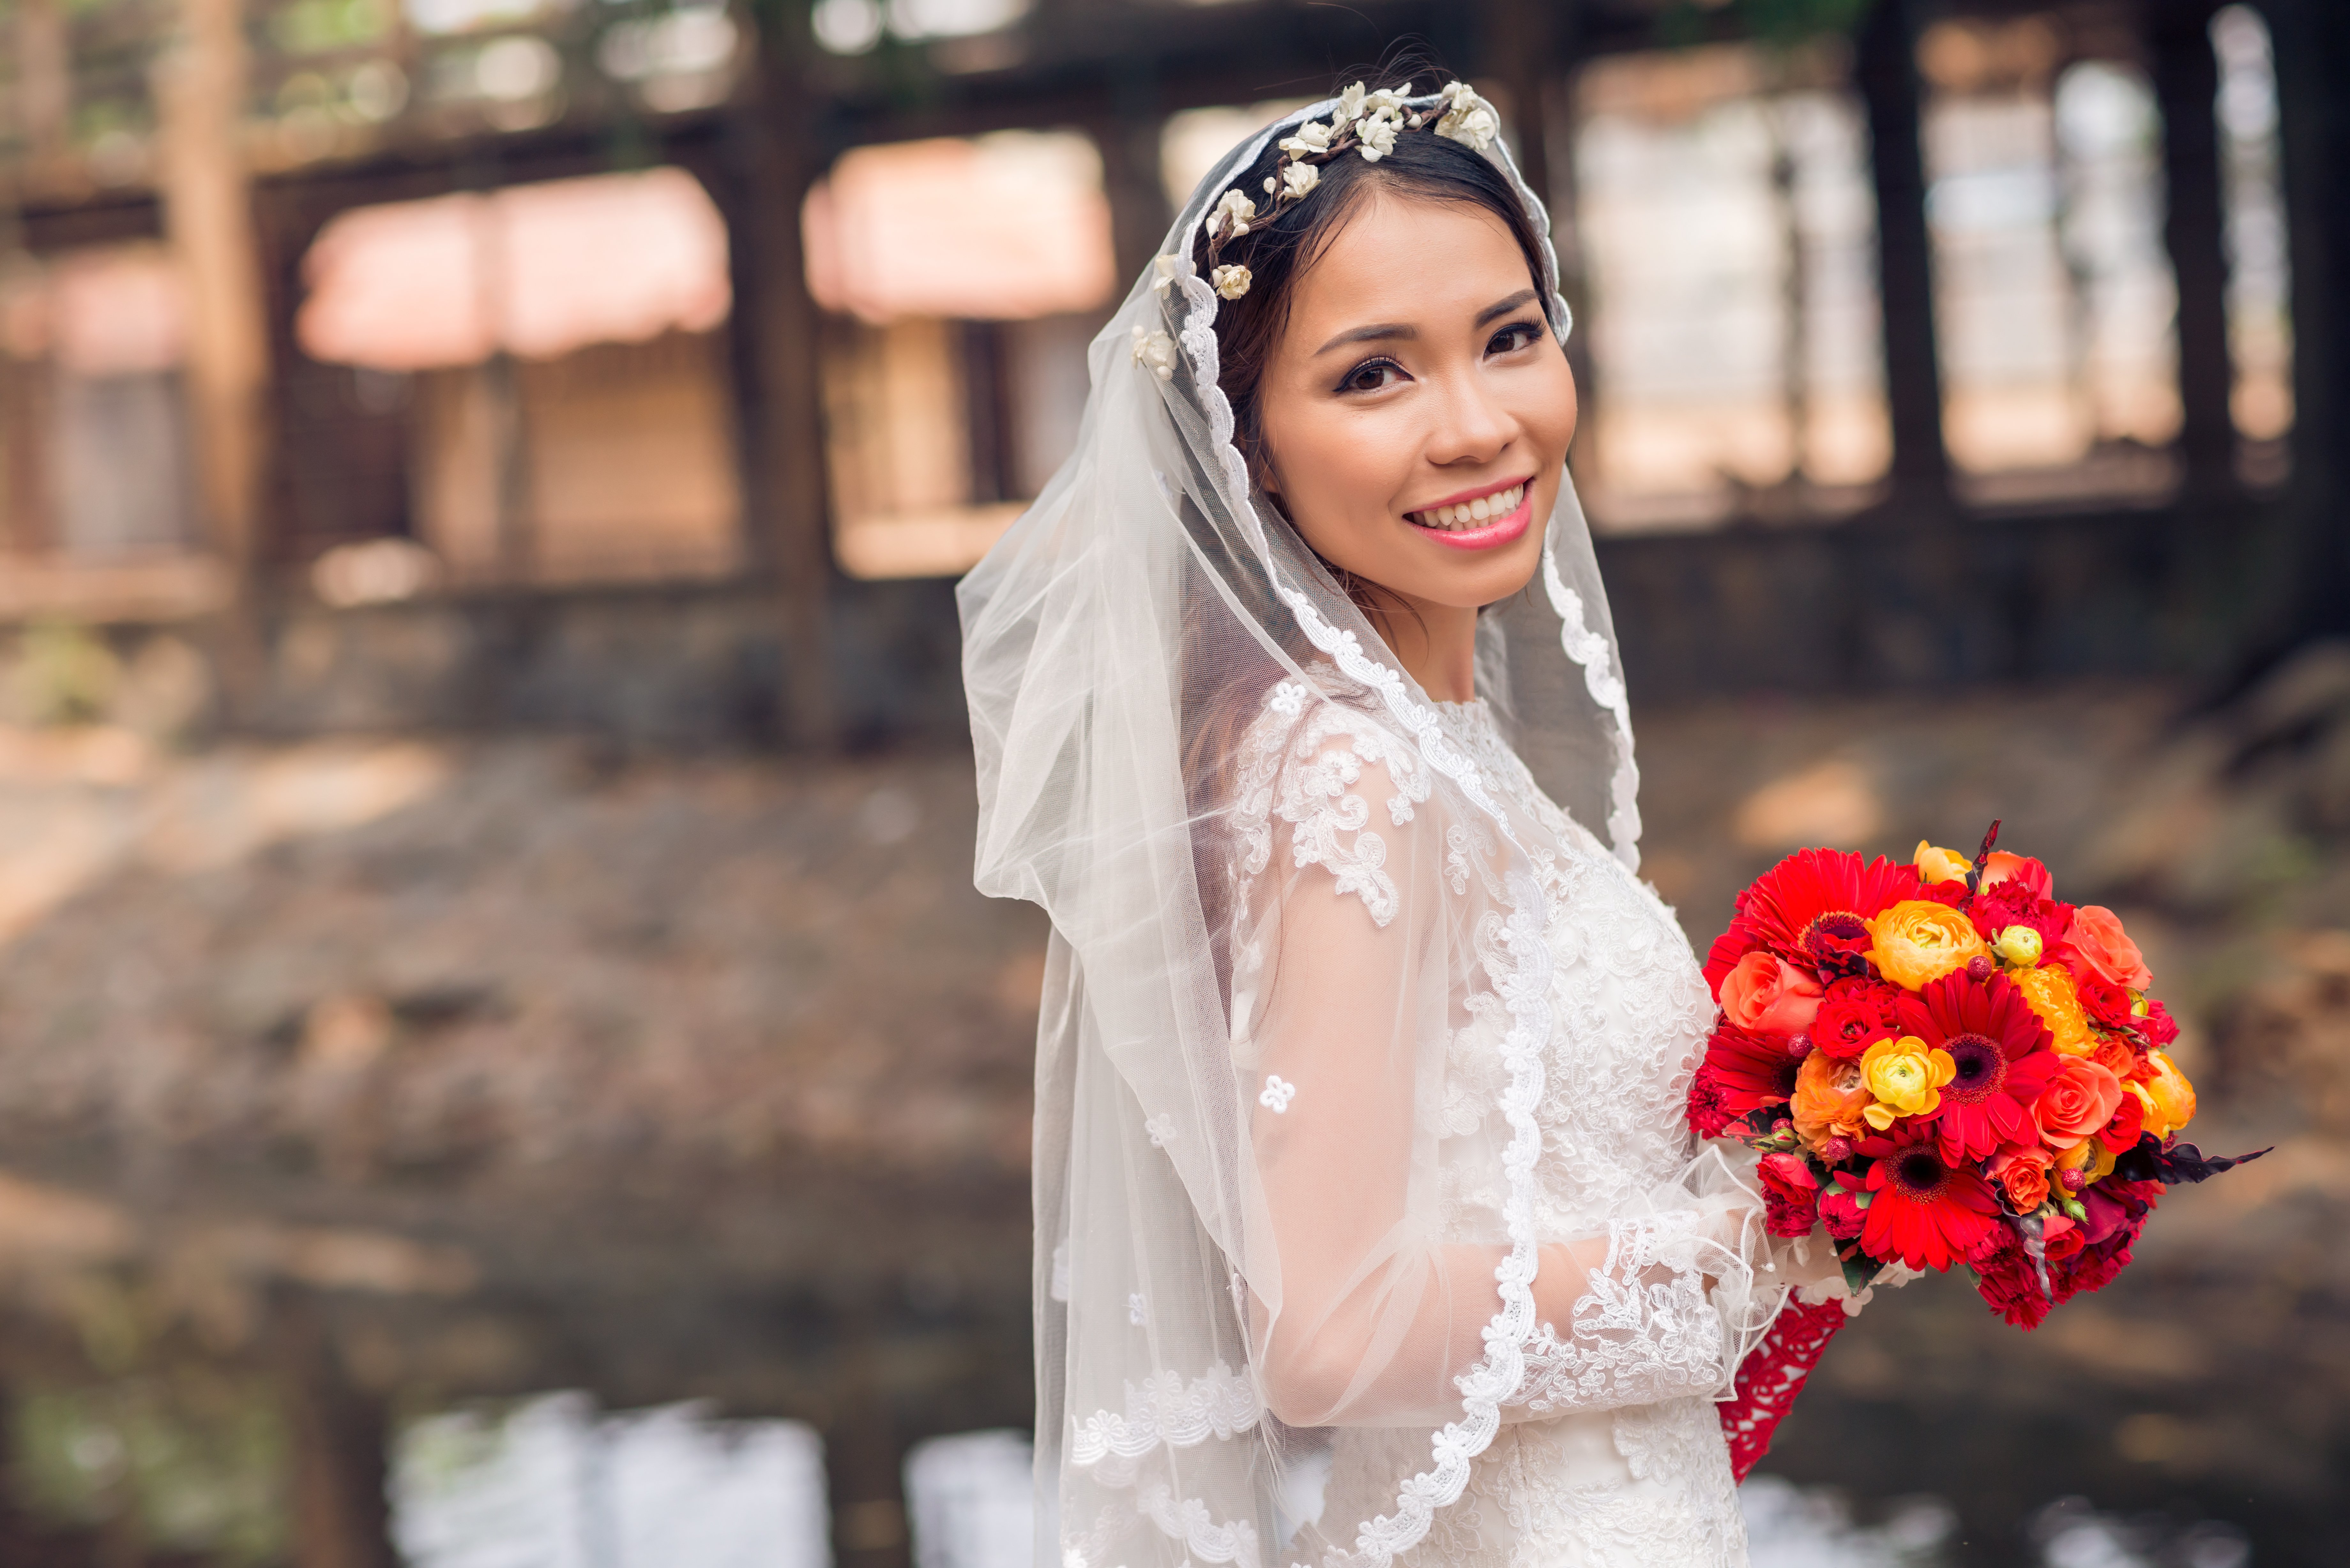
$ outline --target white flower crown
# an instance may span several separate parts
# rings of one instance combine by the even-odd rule
[[[1427,109],[1411,109],[1412,88],[1367,90],[1359,80],[1342,92],[1329,121],[1305,120],[1277,144],[1282,156],[1262,186],[1267,199],[1261,222],[1257,202],[1237,187],[1224,192],[1208,216],[1210,280],[1224,300],[1236,300],[1245,294],[1253,279],[1245,265],[1217,263],[1223,245],[1268,223],[1318,187],[1321,166],[1350,150],[1375,163],[1393,150],[1399,131],[1432,128],[1435,134],[1462,142],[1481,153],[1490,149],[1499,133],[1499,119],[1491,104],[1462,81],[1446,83]]]
[[[1411,109],[1412,88],[1368,90],[1358,81],[1344,90],[1329,121],[1307,120],[1277,144],[1282,155],[1262,186],[1267,198],[1262,220],[1256,202],[1238,187],[1226,191],[1207,215],[1210,283],[1223,299],[1233,302],[1246,294],[1253,279],[1245,264],[1218,262],[1224,245],[1269,223],[1319,186],[1321,166],[1350,151],[1375,163],[1393,150],[1399,131],[1426,129],[1482,152],[1490,149],[1499,134],[1499,119],[1492,105],[1462,81],[1448,82],[1427,109]],[[1133,359],[1162,380],[1171,379],[1175,364],[1174,341],[1168,333],[1134,327]],[[1182,259],[1173,254],[1156,256],[1153,289],[1164,296],[1175,280]]]

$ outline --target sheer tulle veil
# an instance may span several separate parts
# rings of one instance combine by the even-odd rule
[[[1041,904],[1054,927],[1038,1035],[1035,1167],[1038,1562],[1043,1568],[1323,1562],[1385,1567],[1451,1505],[1524,1378],[1538,1262],[1532,1181],[1550,1003],[1534,871],[1555,831],[1496,800],[1492,758],[1472,753],[1248,476],[1218,377],[1217,295],[1190,262],[1203,218],[1276,139],[1335,109],[1326,100],[1236,146],[1193,193],[1162,248],[1175,261],[1141,276],[1089,350],[1091,390],[1075,454],[959,589],[980,798],[976,878],[983,892]],[[1270,1136],[1294,1096],[1334,1092],[1282,1077],[1267,1033],[1281,1012],[1281,912],[1235,890],[1277,846],[1270,770],[1320,723],[1384,737],[1378,828],[1396,844],[1358,868],[1365,904],[1397,947],[1370,999],[1385,1037],[1363,1044],[1399,1091],[1366,1138],[1389,1138],[1401,1183],[1372,1241],[1326,1264],[1343,1280],[1336,1293],[1301,1279],[1300,1249],[1272,1244],[1284,1192],[1315,1175],[1284,1168]],[[1537,580],[1482,618],[1478,691],[1544,792],[1638,867],[1637,776],[1622,670],[1586,522],[1570,482],[1559,489]],[[1488,1179],[1486,1301],[1438,1352],[1415,1342],[1448,1284],[1426,1231],[1440,1141],[1465,1139]],[[1387,1506],[1372,1518],[1310,1521],[1312,1461],[1331,1427],[1368,1425],[1410,1434]],[[1490,1027],[1502,1065],[1482,1105],[1445,1106],[1430,1088],[1461,1032]],[[1274,1372],[1307,1298],[1349,1302],[1346,1360]],[[1542,234],[1549,319],[1562,341],[1570,328],[1544,210],[1498,140],[1482,154],[1503,172]]]

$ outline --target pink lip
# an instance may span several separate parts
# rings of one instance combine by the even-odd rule
[[[1412,525],[1424,535],[1446,546],[1461,550],[1480,550],[1505,545],[1523,535],[1530,524],[1534,486],[1527,481],[1525,494],[1513,511],[1476,529],[1451,531]],[[1460,501],[1449,501],[1439,504],[1458,504]],[[1472,493],[1467,499],[1475,499],[1480,493]]]

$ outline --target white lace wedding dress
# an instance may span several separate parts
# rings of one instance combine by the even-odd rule
[[[1508,810],[1540,821],[1555,851],[1539,856],[1553,1028],[1544,1055],[1535,1210],[1544,1242],[1607,1238],[1607,1254],[1569,1322],[1545,1324],[1529,1357],[1530,1376],[1490,1445],[1473,1459],[1459,1501],[1438,1509],[1424,1538],[1392,1559],[1409,1568],[1718,1568],[1746,1563],[1746,1542],[1715,1397],[1728,1381],[1738,1338],[1687,1240],[1708,1221],[1705,1205],[1662,1209],[1652,1196],[1685,1178],[1695,1152],[1682,1102],[1714,1011],[1696,960],[1670,909],[1587,832],[1544,796],[1482,702],[1441,705],[1445,730]],[[1340,703],[1319,703],[1297,716],[1295,688],[1281,689],[1253,732],[1241,812],[1249,876],[1297,872],[1287,897],[1312,896],[1310,877],[1323,874],[1377,926],[1399,899],[1389,840],[1410,833],[1415,805],[1428,794],[1426,767],[1379,716]],[[1486,1240],[1502,1233],[1491,1158],[1471,1158],[1505,1083],[1499,1010],[1471,1005],[1470,1023],[1454,1030],[1445,1064],[1440,1220],[1446,1240]],[[1320,1526],[1301,1529],[1282,1561],[1357,1561],[1354,1524],[1395,1511],[1395,1478],[1429,1468],[1426,1427],[1334,1424]],[[1445,874],[1454,894],[1468,890],[1479,860],[1472,832],[1451,826]]]

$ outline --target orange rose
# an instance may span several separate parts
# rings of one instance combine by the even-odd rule
[[[2191,1084],[2163,1052],[2149,1052],[2146,1064],[2153,1071],[2144,1082],[2128,1085],[2128,1091],[2145,1102],[2145,1130],[2164,1137],[2186,1126],[2197,1115],[2197,1096]]]
[[[2111,1070],[2126,1084],[2148,1076],[2133,1046],[2123,1037],[2108,1036],[2096,1039],[2087,1054]]]
[[[2109,1068],[2082,1056],[2065,1058],[2058,1073],[2043,1092],[2032,1109],[2045,1143],[2054,1150],[2067,1151],[2111,1122],[2124,1088]]]
[[[1800,1033],[1808,1030],[1822,1004],[1823,990],[1818,981],[1765,950],[1748,951],[1721,981],[1720,1001],[1731,1023],[1752,1033]]]
[[[1855,1139],[1864,1135],[1863,1112],[1873,1100],[1858,1060],[1836,1058],[1816,1048],[1803,1062],[1798,1071],[1790,1113],[1798,1135],[1807,1146],[1815,1147],[1833,1135]]]
[[[2002,1147],[1987,1165],[1987,1173],[2000,1184],[2012,1208],[2020,1214],[2029,1215],[2042,1207],[2049,1197],[2048,1171],[2054,1158],[2046,1148],[2035,1146],[2010,1145]]]
[[[2069,951],[2067,961],[2082,979],[2092,975],[2107,982],[2143,992],[2152,985],[2152,976],[2137,944],[2127,936],[2118,918],[2109,909],[2096,905],[2077,908],[2063,940]]]
[[[2008,977],[2053,1034],[2054,1050],[2064,1055],[2087,1054],[2094,1047],[2087,1014],[2079,999],[2073,974],[2061,964],[2050,963],[2033,969],[2010,971]]]
[[[1970,917],[1942,903],[1915,899],[1897,902],[1866,923],[1875,944],[1866,957],[1887,981],[1913,991],[1964,967],[1973,959],[1989,951]]]

